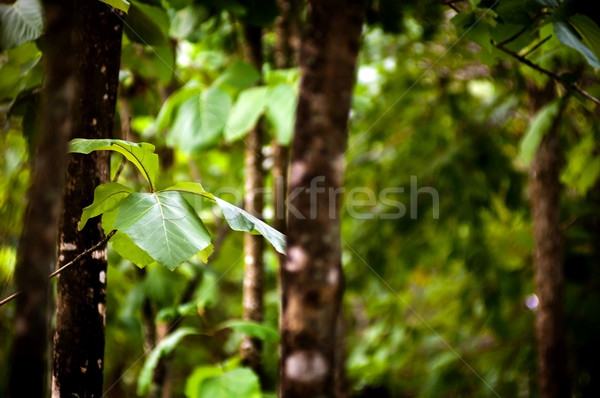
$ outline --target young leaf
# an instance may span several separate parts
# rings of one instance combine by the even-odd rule
[[[126,0],[99,0],[115,8],[124,11],[126,14],[128,11],[130,6],[130,2]]]
[[[225,132],[225,138],[229,141],[233,141],[242,137],[255,126],[260,116],[264,110],[266,101],[267,87],[253,87],[243,91],[238,98],[230,113]]]
[[[288,145],[290,144],[293,133],[297,100],[297,94],[292,85],[288,84],[280,84],[269,89],[266,98],[266,116],[273,126],[275,130],[275,135],[279,143],[283,145]]]
[[[275,342],[279,341],[280,337],[279,333],[274,329],[268,326],[263,325],[255,322],[238,320],[231,320],[220,324],[218,330],[228,328],[239,331],[249,336],[254,337],[266,341],[270,341]]]
[[[114,139],[84,139],[78,138],[72,140],[69,144],[69,151],[73,153],[80,153],[87,154],[97,150],[110,150],[115,151],[123,155],[137,167],[148,182],[152,191],[154,190],[156,177],[159,170],[158,155],[154,153],[155,147],[151,144],[143,142],[137,143]]]
[[[42,8],[39,0],[18,0],[11,4],[0,4],[0,50],[4,50],[18,46],[28,41],[37,39],[42,33],[43,29]]]
[[[192,182],[182,182],[166,189],[164,191],[176,191],[184,193],[191,193],[200,195],[214,202],[220,207],[227,222],[233,230],[247,232],[257,232],[270,242],[279,253],[285,254],[285,243],[286,239],[285,235],[281,233],[264,222],[248,213],[242,209],[219,198],[205,191],[201,184]]]
[[[520,156],[528,165],[533,160],[536,151],[540,144],[543,137],[550,128],[559,111],[559,102],[554,102],[547,105],[538,112],[530,123],[525,135],[520,144]]]
[[[79,231],[83,229],[89,219],[116,208],[124,198],[132,192],[130,188],[118,183],[105,183],[107,184],[102,184],[97,187],[94,192],[94,199],[92,204],[84,208],[82,214],[78,227]]]
[[[270,242],[277,251],[282,254],[285,254],[286,237],[281,233],[264,222],[248,213],[242,209],[227,202],[219,198],[215,197],[215,200],[217,204],[221,209],[228,223],[232,229],[238,231],[251,232],[256,231],[262,235],[266,240]]]
[[[211,244],[211,237],[208,231],[196,213],[177,191],[162,191],[153,193],[132,193],[120,204],[115,224],[115,228],[129,236],[135,244],[145,251],[160,264],[172,270],[185,261]]]
[[[119,231],[117,231],[110,240],[111,247],[122,257],[128,260],[140,268],[144,268],[146,266],[155,262],[156,261],[130,239],[127,235]],[[117,214],[117,209],[116,209],[103,213],[102,220],[103,229],[106,234],[114,229],[114,224]]]
[[[161,357],[169,355],[183,338],[189,335],[192,335],[200,333],[196,329],[188,327],[182,327],[162,339],[154,348],[146,360],[138,378],[138,385],[137,392],[140,397],[148,393],[154,371]]]

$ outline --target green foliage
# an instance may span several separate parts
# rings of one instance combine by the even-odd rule
[[[198,195],[215,202],[221,209],[230,227],[235,230],[260,233],[281,253],[285,253],[285,236],[262,221],[239,208],[205,191],[200,183],[179,183],[162,191],[155,191],[154,184],[158,170],[158,157],[154,152],[155,147],[147,143],[138,144],[120,140],[103,139],[99,140],[75,139],[70,142],[69,147],[71,152],[88,154],[96,150],[110,150],[122,154],[135,165],[148,181],[151,193],[138,193],[118,183],[103,184],[96,188],[93,203],[84,209],[79,226],[82,228],[90,217],[105,214],[104,222],[118,230],[114,237],[117,243],[115,250],[138,266],[144,266],[154,261],[172,270],[196,254],[205,262],[212,251],[211,236],[195,209],[183,198],[182,193]]]
[[[38,38],[42,33],[43,28],[42,11],[40,0],[18,0],[11,4],[0,4],[0,49],[9,49]]]

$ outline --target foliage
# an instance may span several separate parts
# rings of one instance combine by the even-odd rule
[[[120,244],[131,246],[132,258],[129,254],[129,248],[121,246],[120,254],[137,264],[148,262],[140,259],[140,249],[160,264],[172,270],[199,252],[204,262],[212,251],[210,234],[191,204],[185,200],[181,193],[195,194],[213,201],[219,206],[232,230],[261,233],[281,253],[285,253],[285,238],[282,234],[238,207],[207,193],[199,183],[180,183],[161,191],[155,190],[155,183],[158,170],[158,155],[154,153],[155,146],[147,143],[137,144],[121,140],[103,139],[99,140],[75,139],[70,142],[70,152],[87,154],[97,150],[110,150],[121,154],[135,165],[147,181],[151,192],[147,193],[136,193],[118,183],[109,183],[98,186],[94,194],[94,202],[84,209],[79,226],[82,230],[88,218],[116,210],[113,227],[128,237],[131,241]]]
[[[597,112],[592,104],[561,82],[558,100],[530,115],[526,87],[551,85],[549,76],[532,69],[499,48],[498,44],[598,97],[598,19],[584,2],[551,0],[455,2],[460,14],[434,0],[420,2],[370,1],[351,116],[342,234],[349,383],[352,396],[484,397],[501,396],[536,397],[533,320],[536,312],[525,304],[533,292],[533,245],[526,179],[527,165],[560,109],[559,131],[564,158],[562,208],[565,238],[566,315],[575,397],[599,396],[600,367],[593,353],[598,347],[598,250],[600,134]],[[275,391],[278,377],[278,254],[267,250],[265,322],[259,325],[235,320],[241,318],[242,234],[225,232],[231,229],[262,233],[280,253],[285,245],[282,235],[235,206],[242,204],[244,135],[262,115],[269,137],[288,144],[292,135],[299,69],[275,70],[272,64],[274,1],[259,7],[252,1],[131,0],[122,55],[118,112],[122,123],[114,129],[119,140],[73,142],[75,152],[112,151],[111,177],[117,174],[124,156],[127,160],[118,181],[97,187],[93,203],[83,211],[79,227],[101,214],[104,231],[119,230],[110,240],[107,294],[105,394],[129,396],[148,393],[158,362],[170,358],[173,396],[257,396]],[[2,5],[0,66],[0,280],[4,297],[12,292],[12,276],[24,208],[43,72],[40,18],[35,25],[6,12],[30,3],[23,1]],[[242,20],[265,25],[265,65],[260,72],[240,59]],[[237,351],[243,333],[263,339],[264,381],[240,365]],[[9,305],[0,309],[0,354],[8,356],[15,310]],[[149,329],[171,330],[147,353]],[[435,200],[426,187],[434,188],[439,195],[439,218],[434,217]],[[0,395],[4,395],[7,375],[2,371]],[[271,164],[270,151],[265,147],[265,169]],[[266,219],[275,211],[267,204]]]

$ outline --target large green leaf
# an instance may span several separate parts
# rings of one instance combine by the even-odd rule
[[[194,388],[186,388],[186,392],[193,393],[190,397],[199,398],[261,398],[260,384],[257,376],[250,369],[244,368],[238,368],[214,377],[209,377],[203,380],[199,385],[193,386]]]
[[[115,8],[124,11],[126,14],[128,11],[130,6],[130,2],[126,0],[99,0]]]
[[[184,337],[200,333],[196,329],[188,327],[183,327],[178,329],[161,340],[154,348],[146,360],[138,378],[137,394],[141,396],[148,393],[151,383],[154,371],[161,357],[169,355]]]
[[[123,155],[137,167],[145,178],[150,184],[151,190],[154,190],[155,182],[159,167],[158,155],[154,153],[155,148],[154,145],[145,142],[139,143],[135,143],[121,140],[111,139],[82,139],[78,138],[72,140],[69,144],[69,152],[88,154],[93,151],[100,150],[108,150],[115,151]]]
[[[94,198],[93,203],[83,209],[80,221],[78,225],[79,230],[83,229],[89,219],[116,208],[124,198],[132,192],[130,188],[118,183],[114,183],[110,183],[102,184],[97,187],[94,192]]]
[[[544,135],[545,135],[550,128],[559,111],[559,102],[554,102],[547,105],[538,112],[530,123],[525,135],[520,144],[520,156],[528,165],[532,161]]]
[[[223,329],[228,328],[239,331],[249,336],[258,338],[262,340],[275,342],[279,341],[280,337],[279,333],[274,329],[268,326],[253,322],[240,320],[231,320],[223,323],[219,325],[218,329]]]
[[[269,89],[266,98],[266,116],[275,129],[275,135],[279,143],[283,145],[289,145],[293,134],[294,124],[296,112],[297,96],[295,89],[291,84],[283,83]]]
[[[200,195],[216,203],[221,210],[228,224],[233,230],[247,232],[257,232],[270,242],[279,253],[285,254],[286,236],[261,220],[251,215],[242,209],[219,198],[205,191],[201,184],[192,182],[182,182],[164,190],[167,191],[175,191],[185,193],[191,193]]]
[[[225,131],[225,136],[228,141],[233,141],[242,137],[250,131],[256,124],[260,116],[264,112],[268,88],[266,87],[255,87],[244,90],[240,94],[230,113]]]
[[[0,4],[0,50],[7,49],[18,46],[28,41],[37,39],[42,33],[43,29],[42,8],[39,0],[18,0],[12,4]]]
[[[592,51],[581,39],[576,32],[568,23],[562,22],[554,22],[554,33],[560,42],[576,50],[582,54],[590,65],[594,68],[600,68],[600,62],[596,55]]]
[[[122,257],[128,260],[140,268],[144,267],[155,262],[155,260],[142,249],[138,246],[125,234],[119,231],[117,231],[110,240],[111,247]],[[114,225],[117,215],[118,209],[114,209],[103,214],[102,219],[102,226],[105,234],[107,234],[114,229]]]
[[[208,231],[196,213],[177,191],[162,191],[151,193],[132,193],[120,204],[115,224],[115,228],[129,236],[135,244],[145,251],[160,264],[168,268],[173,269],[211,244],[211,237]]]

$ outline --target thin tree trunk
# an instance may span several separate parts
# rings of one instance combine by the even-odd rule
[[[331,397],[335,395],[336,329],[343,291],[343,277],[341,263],[340,220],[339,216],[340,194],[344,176],[344,152],[347,140],[347,129],[365,2],[336,0],[332,1],[309,1],[306,31],[301,50],[301,83],[293,143],[289,193],[287,262],[282,272],[282,312],[281,397]]]
[[[243,319],[261,323],[263,319],[264,266],[263,261],[264,241],[262,236],[246,233],[244,239],[244,262],[245,266],[243,287]],[[245,140],[245,172],[246,176],[244,206],[246,211],[258,218],[262,218],[263,206],[263,189],[264,175],[262,166],[263,158],[262,154],[263,140],[263,123],[261,119],[249,133]],[[246,60],[260,72],[262,68],[263,59],[262,52],[262,29],[258,27],[245,25],[244,30],[244,45]],[[244,336],[241,345],[240,352],[243,363],[252,368],[262,379],[261,358],[262,342],[256,338]]]
[[[559,178],[561,163],[558,129],[560,114],[543,138],[530,169],[530,190],[535,246],[535,277],[536,293],[539,299],[539,308],[536,315],[535,325],[538,355],[538,384],[542,398],[570,398],[570,390],[563,309],[564,303],[564,283],[563,238],[560,223],[560,196],[561,188]],[[537,110],[556,95],[547,91],[542,92],[530,89],[529,94],[533,109]]]
[[[73,128],[71,117],[76,91],[76,59],[71,35],[75,13],[70,1],[44,1],[46,43],[45,56],[46,74],[41,136],[38,143],[34,164],[32,183],[27,196],[28,201],[23,230],[19,244],[15,277],[17,288],[23,293],[17,298],[15,322],[15,332],[10,361],[6,363],[11,365],[9,392],[11,397],[45,397],[47,393],[47,368],[49,305],[49,285],[47,277],[52,270],[56,259],[56,242],[60,195],[64,178],[66,160],[67,140]]]
[[[107,268],[107,254],[105,246],[83,258],[77,266],[71,267],[58,276],[57,289],[56,329],[54,341],[53,396],[101,397],[102,393],[104,358],[104,338]],[[76,3],[77,17],[78,58],[77,73],[80,90],[73,113],[73,130],[71,138],[109,138],[113,129],[121,49],[122,19],[109,6],[96,0],[81,0]],[[78,231],[77,226],[83,208],[91,203],[96,186],[109,181],[109,153],[97,152],[90,155],[72,154],[69,158],[62,202],[62,210],[59,228],[59,267],[104,237],[99,217],[90,220],[82,231]]]

